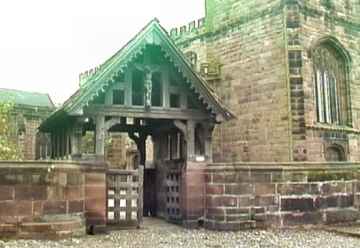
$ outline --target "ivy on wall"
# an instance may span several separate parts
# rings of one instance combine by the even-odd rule
[[[10,127],[11,129],[10,120],[10,113],[14,106],[10,103],[0,103],[0,160],[18,160],[21,158],[20,157],[16,143],[10,138]]]
[[[332,0],[322,0],[321,3],[327,10],[329,10],[333,9],[334,5],[333,7],[333,3]]]

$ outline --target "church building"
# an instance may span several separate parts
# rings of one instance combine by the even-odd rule
[[[44,161],[34,161],[0,174],[7,183],[7,178],[18,178],[8,183],[16,185],[26,183],[27,187],[22,199],[8,199],[0,205],[29,206],[28,216],[16,216],[15,230],[23,228],[22,221],[47,221],[65,218],[75,221],[78,229],[87,227],[90,232],[106,228],[140,227],[143,216],[158,217],[190,228],[201,227],[225,231],[249,228],[284,227],[300,225],[320,225],[358,221],[360,217],[360,2],[356,0],[205,0],[206,16],[181,27],[166,31],[157,19],[151,21],[119,51],[99,66],[80,75],[79,89],[58,109],[41,123],[39,130],[52,139]],[[127,145],[123,139],[124,134],[134,145]],[[0,163],[3,167],[14,166],[9,162]]]
[[[133,154],[128,161],[133,169],[144,168],[142,200],[143,214],[161,217],[191,227],[203,224],[209,228],[227,230],[256,226],[284,226],[302,223],[327,223],[359,219],[359,188],[350,186],[357,174],[353,169],[360,157],[360,3],[354,0],[325,1],[319,0],[296,1],[266,0],[205,0],[206,16],[185,26],[166,31],[155,18],[115,55],[98,67],[81,75],[79,90],[42,124],[40,130],[52,134],[52,159],[105,161],[105,145],[109,132],[125,132],[136,145],[139,155]],[[124,216],[116,200],[107,202],[107,220],[113,224],[120,223]],[[81,152],[81,139],[86,131],[94,131],[93,155]],[[117,177],[114,170],[108,180],[108,199],[120,192],[113,187]],[[153,144],[153,162],[151,168],[146,166],[147,141],[149,136]],[[343,187],[333,186],[344,183]],[[108,163],[110,169],[115,167]]]

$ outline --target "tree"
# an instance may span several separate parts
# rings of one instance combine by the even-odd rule
[[[18,160],[21,158],[20,157],[16,143],[11,139],[10,134],[10,113],[14,106],[10,103],[0,103],[0,160]]]

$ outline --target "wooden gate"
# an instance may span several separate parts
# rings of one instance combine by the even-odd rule
[[[144,213],[143,211],[144,216],[156,216],[157,212],[157,202],[156,196],[157,198],[156,185],[156,172],[158,172],[154,169],[145,169],[144,172],[144,180],[143,187],[144,191],[143,198],[144,207],[143,205]]]
[[[180,192],[181,178],[181,174],[180,170],[169,170],[166,176],[166,208],[167,214],[169,221],[172,221],[177,222],[181,221],[180,200]]]
[[[139,227],[142,221],[143,209],[143,167],[140,165],[138,170],[116,170],[110,169],[107,173],[107,225],[117,228]]]

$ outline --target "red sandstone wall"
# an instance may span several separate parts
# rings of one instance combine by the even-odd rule
[[[65,234],[69,235],[85,233],[84,219],[86,218],[87,224],[93,224],[104,225],[106,221],[105,216],[106,197],[105,192],[106,184],[104,168],[95,166],[90,167],[84,164],[60,162],[14,162],[4,161],[0,163],[0,234],[4,236],[26,238],[57,238]]]
[[[185,52],[193,51],[197,53],[200,64],[221,65],[221,75],[217,75],[216,79],[209,77],[209,81],[223,100],[237,116],[237,120],[219,126],[215,129],[214,140],[214,161],[325,161],[325,151],[328,146],[335,144],[342,146],[348,161],[360,161],[360,155],[359,88],[360,51],[358,42],[360,35],[358,27],[360,22],[360,10],[358,1],[341,0],[333,1],[306,0],[302,1],[246,0],[206,0],[206,27],[188,30],[172,36],[178,46]],[[328,36],[337,39],[349,54],[352,61],[349,67],[350,73],[348,82],[350,90],[352,125],[322,125],[317,123],[314,86],[314,77],[311,51],[318,40]],[[291,61],[295,57],[300,57],[300,61]]]
[[[95,226],[104,227],[106,224],[107,219],[106,210],[107,193],[106,182],[106,176],[105,171],[101,172],[90,172],[85,173],[85,210],[86,226],[92,226],[97,227]]]
[[[14,168],[0,168],[0,187],[1,192],[0,197],[0,221],[7,223],[19,223],[40,220],[46,215],[77,214],[83,214],[84,210],[84,201],[85,197],[84,182],[84,176],[79,169],[62,169],[58,168],[54,169],[48,168]]]
[[[207,168],[205,174],[206,195],[205,214],[205,226],[210,229],[227,230],[238,230],[243,228],[268,226],[281,227],[308,224],[326,224],[354,221],[360,219],[360,195],[359,168],[351,168],[351,165],[334,165],[325,169],[325,165],[318,165],[318,167],[303,167],[299,164],[296,166],[275,166],[244,165],[212,165]]]
[[[11,138],[17,145],[20,153],[20,157],[25,160],[34,160],[39,158],[40,154],[40,144],[43,146],[41,151],[45,157],[45,146],[49,141],[44,137],[40,138],[40,140],[37,140],[38,129],[42,121],[51,113],[52,109],[44,109],[38,110],[29,108],[29,109],[19,106],[15,106],[10,120],[11,132]],[[48,155],[50,152],[50,144],[47,149]]]
[[[305,110],[304,116],[306,127],[306,141],[303,142],[302,147],[308,149],[308,161],[325,161],[325,150],[327,146],[335,143],[343,146],[349,161],[360,161],[360,154],[359,150],[360,146],[360,126],[359,109],[360,105],[359,94],[360,90],[359,86],[360,80],[359,72],[360,58],[359,48],[360,31],[353,26],[360,24],[360,17],[358,3],[342,0],[332,1],[333,6],[331,10],[327,10],[315,0],[306,0],[306,5],[315,15],[307,15],[300,12],[300,28],[297,32],[300,36],[303,64],[302,72],[303,82],[303,90]],[[344,128],[344,126],[328,125],[318,125],[316,118],[316,112],[313,65],[310,51],[319,40],[328,36],[333,37],[337,39],[350,55],[352,60],[351,70],[348,83],[350,88],[351,108],[351,115],[353,128]],[[335,19],[331,19],[324,17],[330,14]]]
[[[23,156],[24,160],[35,160],[36,158],[36,135],[38,131],[39,130],[37,130],[41,123],[41,119],[37,118],[38,119],[27,119],[25,122],[25,128],[26,128],[23,141]]]
[[[205,164],[195,163],[188,162],[186,168],[182,170],[181,198],[183,224],[185,227],[192,228],[198,226],[198,221],[202,218],[204,214],[205,202],[205,175],[204,177]]]
[[[126,154],[127,148],[130,146],[126,143],[130,142],[128,140],[129,138],[125,135],[115,133],[117,134],[111,134],[111,140],[110,144],[108,144],[105,151],[106,153],[106,160],[110,165],[111,169],[112,168],[126,169]]]
[[[192,32],[191,38],[186,36],[174,38],[179,47],[185,52],[192,51],[198,53],[199,63],[207,63],[221,66],[221,72],[218,79],[209,81],[224,102],[236,115],[237,119],[223,124],[216,127],[214,132],[213,147],[214,160],[221,162],[248,161],[289,161],[291,157],[289,121],[289,102],[287,82],[287,55],[284,32],[285,28],[282,1],[260,0],[254,1],[227,0],[225,1],[212,1],[212,7],[208,5],[206,21],[207,32],[202,33]]]

